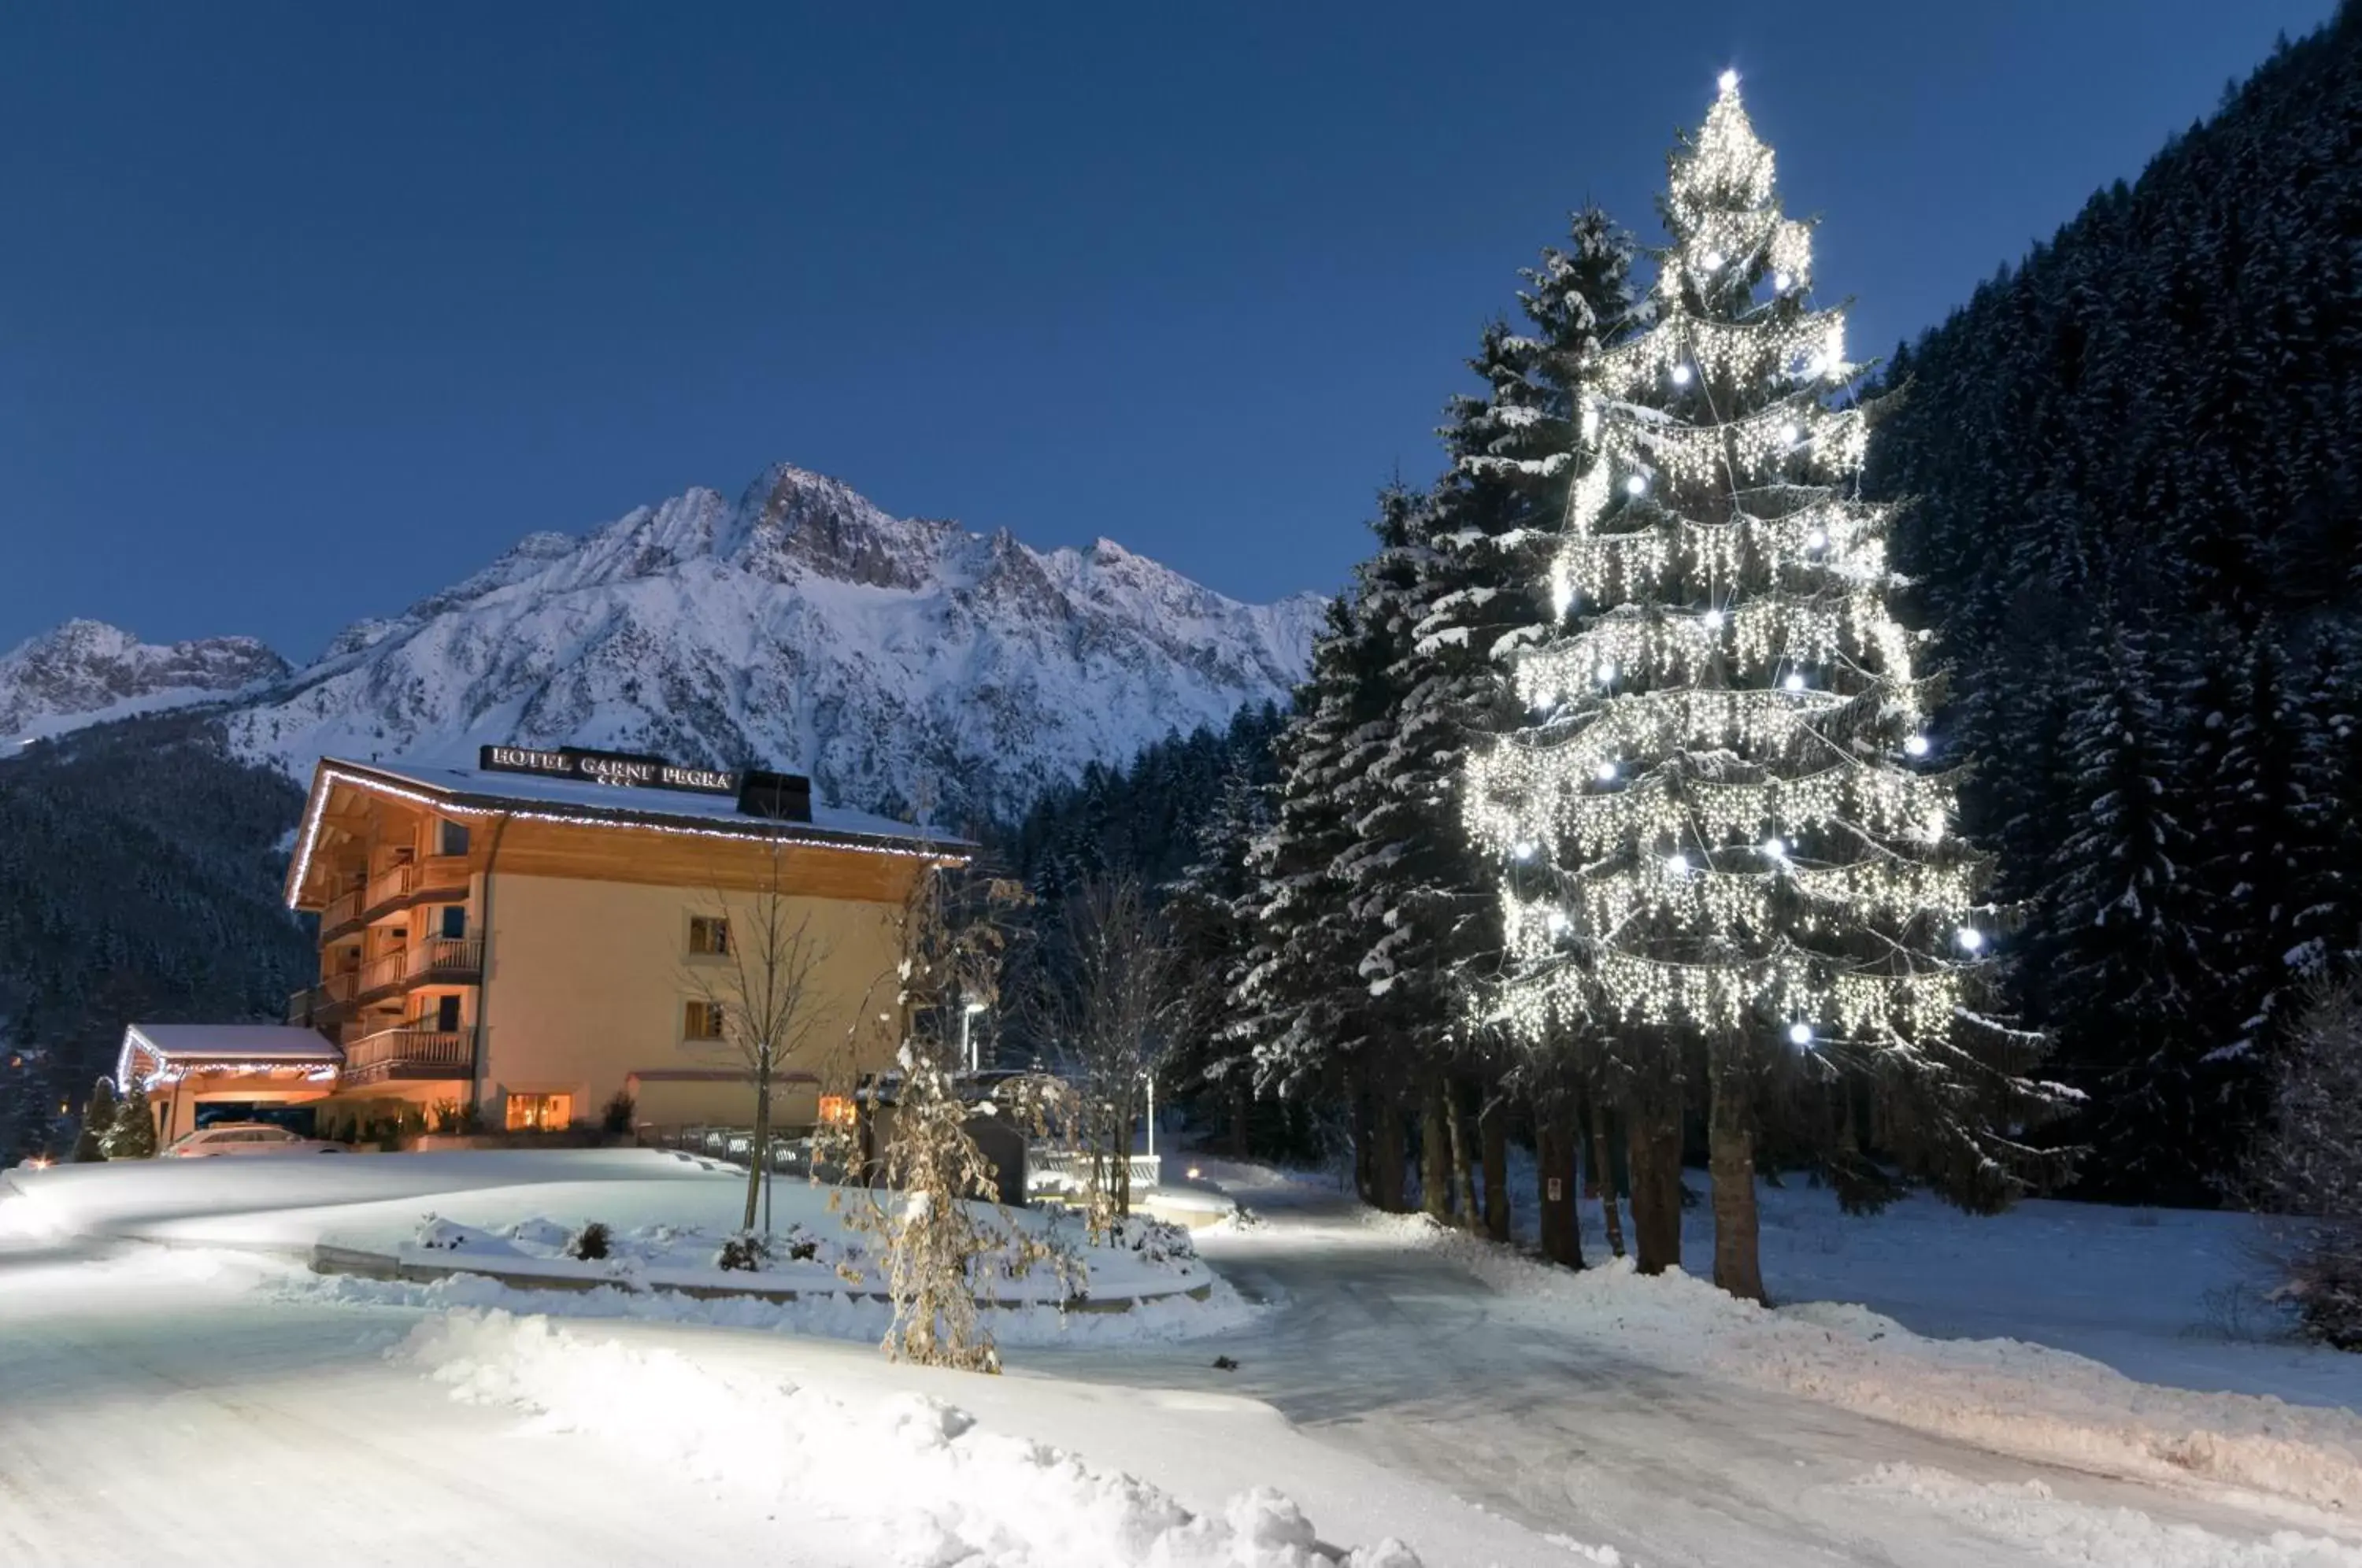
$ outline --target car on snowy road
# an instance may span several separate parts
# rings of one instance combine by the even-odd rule
[[[222,1122],[191,1132],[160,1152],[166,1157],[188,1158],[235,1155],[303,1154],[340,1154],[346,1152],[342,1144],[303,1137],[284,1128],[265,1122]]]

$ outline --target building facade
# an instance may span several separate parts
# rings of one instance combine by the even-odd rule
[[[287,903],[319,918],[319,977],[289,1001],[287,1026],[317,1035],[334,1066],[298,1081],[285,1067],[292,1044],[266,1050],[252,1062],[172,1063],[137,1025],[127,1037],[124,1071],[150,1084],[168,1138],[243,1104],[309,1105],[320,1131],[418,1111],[433,1121],[469,1106],[484,1130],[539,1131],[599,1121],[618,1094],[630,1098],[637,1124],[751,1123],[754,1094],[743,1020],[793,966],[803,990],[791,1050],[774,1074],[774,1121],[786,1128],[813,1121],[822,1091],[889,1064],[900,914],[916,876],[929,865],[959,860],[967,845],[880,818],[812,806],[808,782],[789,775],[719,773],[627,753],[485,746],[475,768],[322,760],[315,772],[286,877]]]

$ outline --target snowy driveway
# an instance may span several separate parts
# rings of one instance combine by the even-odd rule
[[[1278,1486],[1338,1545],[1401,1538],[1429,1564],[1955,1564],[2078,1562],[2103,1568],[2346,1568],[2362,1563],[2362,1531],[2337,1509],[2250,1495],[2217,1481],[2030,1457],[1848,1408],[1824,1389],[1769,1386],[1731,1358],[1760,1342],[1801,1367],[1793,1340],[1846,1339],[1805,1318],[1687,1340],[1696,1319],[1643,1315],[1694,1297],[1615,1285],[1570,1299],[1556,1276],[1366,1216],[1300,1185],[1249,1196],[1270,1208],[1268,1223],[1208,1240],[1207,1251],[1240,1289],[1272,1304],[1247,1327],[1177,1342],[1011,1349],[1010,1377],[986,1380],[888,1366],[866,1346],[786,1334],[650,1322],[573,1321],[579,1350],[540,1343],[513,1366],[498,1324],[471,1331],[442,1360],[390,1352],[435,1313],[339,1302],[266,1260],[127,1243],[0,1242],[0,1563],[19,1564],[367,1562],[1111,1562],[1145,1554],[1064,1555],[959,1509],[937,1509],[908,1551],[859,1531],[864,1512],[924,1509],[882,1448],[880,1500],[831,1518],[736,1437],[685,1420],[651,1453],[647,1418],[712,1407],[765,1427],[788,1384],[854,1409],[930,1397],[973,1411],[988,1449],[965,1474],[988,1500],[1003,1477],[1056,1463],[1044,1442],[1080,1457],[1064,1496],[1122,1496],[1135,1514],[1171,1506],[1123,1493],[1129,1474],[1213,1519],[1253,1485]],[[2257,1406],[2294,1451],[2337,1459],[2351,1416],[2125,1385],[2128,1422]],[[444,1385],[454,1370],[512,1398],[463,1403]],[[2060,1372],[2113,1399],[2114,1374],[2077,1361]],[[959,1540],[1001,1543],[963,1557]]]

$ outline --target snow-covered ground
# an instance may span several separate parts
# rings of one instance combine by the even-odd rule
[[[848,1221],[869,1195],[853,1190],[838,1199],[800,1179],[774,1179],[757,1222],[773,1242],[754,1270],[722,1268],[717,1255],[744,1219],[745,1173],[715,1161],[648,1149],[325,1156],[304,1155],[61,1166],[0,1176],[18,1196],[17,1228],[312,1256],[321,1247],[394,1264],[546,1280],[553,1286],[612,1281],[617,1287],[877,1295],[886,1288],[875,1237]],[[1054,1303],[1077,1295],[1100,1305],[1208,1291],[1216,1282],[1180,1231],[1142,1220],[1094,1244],[1076,1220],[1055,1208],[1009,1212],[1006,1223],[1054,1248],[1069,1268],[1037,1267],[989,1281],[995,1300]],[[589,1261],[571,1256],[576,1237],[594,1221],[610,1232],[607,1255]],[[993,1231],[1003,1228],[1002,1210],[977,1204],[977,1218]]]
[[[326,1552],[389,1562],[551,1561],[1004,1563],[2076,1563],[2362,1565],[2362,1361],[2230,1337],[2223,1291],[2252,1268],[2241,1220],[2040,1206],[1981,1222],[1918,1204],[1849,1221],[1821,1193],[1767,1192],[1766,1273],[1783,1301],[1849,1297],[1864,1307],[1742,1308],[1690,1279],[1552,1272],[1416,1222],[1369,1217],[1317,1183],[1200,1162],[1261,1214],[1198,1235],[1202,1251],[1247,1298],[1191,1306],[1195,1320],[1078,1335],[1004,1334],[1010,1375],[980,1379],[885,1364],[860,1321],[619,1309],[624,1292],[546,1297],[317,1277],[281,1259],[199,1244],[209,1217],[149,1195],[138,1225],[183,1226],[173,1249],[80,1235],[68,1206],[1,1198],[0,1333],[0,1562],[279,1562]],[[547,1184],[508,1181],[397,1199],[409,1211],[546,1214]],[[1928,1337],[2000,1330],[2076,1352]]]

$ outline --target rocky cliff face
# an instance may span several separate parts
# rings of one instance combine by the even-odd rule
[[[1285,698],[1304,674],[1324,601],[1310,593],[1264,606],[1234,602],[1105,539],[1087,550],[1034,551],[1003,532],[987,537],[945,522],[892,518],[839,481],[783,465],[766,473],[735,502],[700,488],[582,536],[530,535],[481,571],[393,616],[350,626],[318,662],[240,701],[226,721],[237,750],[303,772],[317,756],[469,757],[483,742],[632,747],[718,767],[759,763],[811,772],[823,797],[844,805],[907,805],[928,790],[947,812],[1011,812],[1090,760],[1120,760],[1167,731],[1224,722],[1243,704]]]
[[[162,645],[144,644],[127,631],[96,621],[77,619],[0,654],[0,744],[34,738],[104,720],[230,697],[283,680],[291,672],[285,661],[256,639],[230,635]]]

